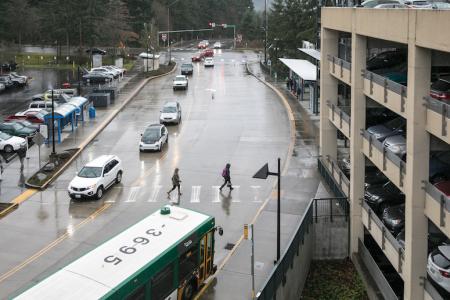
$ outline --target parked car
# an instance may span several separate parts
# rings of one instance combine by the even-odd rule
[[[403,117],[398,117],[394,119],[387,122],[383,124],[372,126],[367,129],[368,132],[373,135],[373,137],[379,141],[384,141],[387,137],[395,135],[402,134],[406,132],[406,121]]]
[[[187,76],[183,75],[178,75],[174,78],[173,83],[173,90],[180,89],[184,89],[185,91],[188,87],[188,80]]]
[[[51,111],[52,107],[52,102],[50,101],[34,101],[29,104],[29,108],[31,109],[35,108],[44,109],[48,111]],[[59,105],[58,104],[57,102],[54,102],[54,106],[55,108]]]
[[[442,77],[440,78],[431,85],[430,94],[430,96],[438,100],[441,100],[450,103],[450,76],[448,77]]]
[[[394,67],[402,64],[407,61],[407,51],[404,49],[398,49],[396,50],[392,50],[381,52],[368,60],[366,64],[366,69],[369,71],[375,71]],[[398,4],[400,2],[395,1],[389,1],[385,3]],[[378,3],[381,4],[386,4],[384,3]],[[369,0],[368,2],[373,0]],[[365,1],[363,4],[364,5]]]
[[[371,170],[366,170],[365,177],[365,186],[364,184],[365,189],[375,186],[380,185],[382,185],[388,182],[389,182],[389,180],[384,174],[382,171],[375,169],[369,169]]]
[[[403,63],[395,66],[391,68],[380,70],[374,71],[378,74],[388,79],[404,86],[407,86],[407,69],[408,67],[406,62]]]
[[[222,45],[220,41],[218,41],[214,43],[213,48],[216,49],[221,49]]]
[[[32,123],[26,120],[15,120],[7,122],[10,123],[17,123],[25,127],[32,129],[36,131],[39,131],[39,125],[37,124]]]
[[[369,127],[383,123],[387,122],[399,116],[392,111],[392,110],[382,107],[368,107],[366,111],[366,128]]]
[[[120,69],[116,67],[112,66],[102,66],[102,68],[104,68],[110,71],[115,73],[119,76],[123,76],[124,72],[124,69]]]
[[[442,233],[442,232],[432,221],[428,220],[428,252],[430,252],[437,248],[439,246],[445,244],[450,244],[450,241],[445,234]],[[403,228],[398,235],[396,237],[397,240],[402,247],[405,248],[405,231]]]
[[[2,83],[5,87],[6,89],[10,89],[14,87],[14,84],[9,75],[8,76],[4,75],[0,76],[0,83]]]
[[[98,48],[91,48],[86,50],[86,53],[94,55],[97,54],[102,55],[106,55],[107,53],[106,51]]]
[[[422,0],[406,0],[408,1],[404,1],[404,4],[408,6],[410,8],[422,8],[420,9],[428,8],[426,9],[432,8],[432,4],[430,2]]]
[[[214,61],[212,57],[207,57],[206,59],[205,57],[204,63],[204,67],[214,67]]]
[[[121,72],[122,75],[126,73],[127,72],[126,68],[124,68],[118,67],[114,65],[111,65],[106,67],[110,67],[110,68],[118,70],[120,72]]]
[[[450,180],[443,180],[436,182],[434,185],[437,189],[441,191],[442,193],[448,197],[450,197]]]
[[[36,130],[24,126],[18,123],[12,123],[9,122],[5,123],[0,123],[0,131],[1,131],[10,135],[25,138],[32,138],[36,134]]]
[[[402,135],[396,135],[388,137],[384,140],[383,144],[385,148],[399,157],[403,160],[407,159],[406,158],[406,139],[404,134],[400,134]]]
[[[410,8],[406,5],[401,3],[382,3],[384,4],[379,4],[373,7],[374,8],[385,8],[383,9],[390,8],[401,8],[405,9],[406,8]]]
[[[404,228],[405,224],[405,205],[403,202],[403,204],[391,206],[384,209],[382,213],[382,220],[386,227],[391,231],[394,236],[398,234]]]
[[[85,84],[88,83],[108,83],[112,81],[113,80],[113,76],[102,72],[89,72],[88,74],[84,74],[82,77],[82,79]]]
[[[203,60],[203,57],[204,59],[203,53],[199,53],[195,54],[192,58],[192,62],[199,62]]]
[[[434,151],[430,153],[429,170],[429,182],[433,184],[441,181],[450,179],[450,151]]]
[[[450,3],[444,2],[432,2],[431,5],[432,5],[432,9],[435,9],[446,10],[450,9]]]
[[[25,76],[20,76],[16,74],[18,73],[10,73],[8,75],[13,83],[15,87],[22,87],[26,85],[27,83],[27,77]]]
[[[141,140],[139,146],[140,153],[147,150],[152,150],[161,151],[163,146],[168,143],[168,133],[167,129],[164,125],[160,124],[152,124],[147,127],[141,135]]]
[[[398,204],[404,203],[405,199],[405,195],[391,182],[386,183],[381,185],[372,186],[366,189],[364,196],[365,200],[372,209],[378,214],[382,213],[386,207]]]
[[[181,105],[177,102],[167,102],[163,107],[161,111],[160,118],[160,124],[171,123],[179,124],[181,121]]]
[[[192,63],[185,63],[181,65],[181,74],[184,75],[192,75],[193,73],[193,67]]]
[[[108,68],[104,67],[96,67],[91,69],[90,72],[99,72],[110,75],[114,78],[118,78],[120,74],[121,73],[116,70],[109,70]]]
[[[11,115],[5,118],[5,122],[8,122],[18,120],[26,120],[32,123],[36,124],[45,123],[44,116],[49,113],[45,111],[43,113],[42,109],[41,111],[29,111],[17,113],[15,115]]]
[[[9,71],[14,71],[16,69],[17,65],[17,63],[10,61],[11,62],[7,62],[0,64],[0,70],[2,71],[11,72]]]
[[[441,287],[447,292],[450,293],[450,245],[440,245],[434,250],[429,254],[428,258],[427,269],[427,273],[432,280]]]
[[[0,131],[0,150],[5,152],[8,153],[19,150],[21,148],[26,147],[26,143],[25,139],[16,136],[12,136],[6,133]]]
[[[114,184],[120,183],[122,179],[123,171],[121,160],[116,155],[102,155],[87,164],[81,169],[70,183],[68,187],[68,193],[71,199],[75,199],[92,198],[101,199],[105,191]]]
[[[374,8],[376,6],[380,4],[391,3],[399,3],[398,1],[392,0],[368,0],[363,2],[359,5],[356,5],[356,7]]]
[[[3,92],[6,88],[5,84],[4,83],[0,83],[0,92]]]

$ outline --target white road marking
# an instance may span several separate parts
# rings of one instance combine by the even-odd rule
[[[254,197],[253,202],[256,203],[260,203],[264,202],[260,199],[259,194],[259,193],[261,186],[252,186],[254,185],[250,186],[252,189],[254,193]]]
[[[129,203],[136,202],[136,199],[139,192],[141,188],[140,186],[136,187],[132,187],[131,186],[130,193],[127,200],[126,199],[125,203]]]
[[[235,203],[239,203],[240,201],[239,193],[240,189],[240,186],[233,185],[232,202]]]
[[[214,192],[214,196],[212,202],[213,203],[221,203],[220,195],[220,191],[219,190],[220,186],[212,186],[213,192]]]
[[[162,188],[162,185],[155,185],[151,195],[148,201],[146,202],[157,202],[158,197],[160,192]]]
[[[192,186],[191,191],[191,198],[190,202],[193,203],[200,203],[200,196],[201,186]]]

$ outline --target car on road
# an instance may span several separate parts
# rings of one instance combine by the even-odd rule
[[[379,4],[373,7],[374,8],[405,8],[403,9],[410,8],[406,5],[401,3],[382,3],[384,4]]]
[[[450,245],[440,245],[434,250],[429,254],[428,259],[427,268],[427,272],[430,278],[447,292],[450,293]]]
[[[94,71],[83,75],[82,78],[82,79],[85,84],[88,83],[108,83],[112,81],[114,77],[112,75],[101,72]]]
[[[388,137],[390,136],[402,134],[406,132],[406,121],[403,117],[398,117],[394,119],[387,122],[383,124],[372,126],[367,129],[368,132],[373,135],[373,137],[379,141],[383,141]]]
[[[187,76],[183,75],[178,75],[174,78],[173,83],[173,90],[182,89],[186,90],[188,87],[188,80]]]
[[[440,78],[431,85],[430,94],[431,97],[434,98],[438,100],[444,101],[450,104],[450,76],[446,76]]]
[[[199,49],[206,49],[209,45],[209,41],[207,40],[203,40],[200,42],[199,43],[197,47]]]
[[[179,124],[181,121],[181,105],[177,102],[167,102],[163,107],[160,114],[160,124],[172,123]]]
[[[400,3],[399,1],[393,0],[367,0],[363,2],[360,5],[356,5],[356,7],[374,8],[376,6],[381,4],[392,3]]]
[[[10,152],[16,151],[22,148],[26,147],[26,140],[20,137],[14,136],[12,136],[6,133],[0,131],[0,151],[3,151],[7,153],[12,153]]]
[[[16,136],[24,138],[32,138],[36,134],[36,130],[28,127],[26,127],[18,123],[15,123],[8,122],[4,123],[0,123],[0,131],[1,131],[10,135]]]
[[[203,56],[203,57],[207,58],[205,57],[213,57],[214,55],[214,50],[210,49],[207,49],[202,52]]]
[[[212,57],[207,57],[206,59],[205,57],[204,63],[204,67],[214,67],[214,61]]]
[[[181,74],[184,75],[192,75],[193,73],[193,64],[191,63],[185,63],[181,65]]]
[[[394,236],[398,235],[403,228],[404,228],[405,222],[405,205],[403,202],[403,204],[391,206],[384,209],[382,213],[382,220],[385,225],[391,232]]]
[[[422,0],[406,0],[408,1],[404,1],[404,3],[407,7],[411,8],[428,9],[432,8],[432,4],[430,2]]]
[[[14,84],[9,75],[8,76],[4,75],[0,76],[0,83],[2,83],[5,87],[6,89],[10,89],[14,87]]]
[[[71,199],[79,199],[92,198],[101,199],[105,191],[114,184],[120,183],[122,179],[123,171],[121,160],[115,155],[103,155],[86,164],[71,181],[68,187],[68,193]]]
[[[213,48],[216,49],[221,49],[222,45],[220,41],[218,41],[214,43]]]
[[[195,54],[192,58],[192,60],[191,58],[192,62],[198,62],[202,61],[204,57],[203,55],[204,54],[200,52],[200,53]]]
[[[151,124],[145,129],[143,134],[141,134],[141,138],[139,146],[140,153],[147,150],[152,150],[161,151],[163,146],[168,143],[168,130],[164,125],[160,124]]]

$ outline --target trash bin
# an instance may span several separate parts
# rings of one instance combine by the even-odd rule
[[[96,110],[92,105],[89,109],[89,118],[95,118],[96,114]]]

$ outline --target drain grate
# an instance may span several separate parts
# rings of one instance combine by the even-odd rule
[[[227,243],[224,248],[227,250],[232,250],[234,248],[235,244],[231,243]]]

